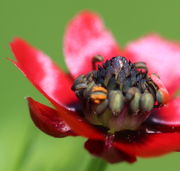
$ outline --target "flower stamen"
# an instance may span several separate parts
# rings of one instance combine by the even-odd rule
[[[98,104],[103,100],[107,99],[107,93],[108,93],[106,89],[103,87],[98,86],[94,86],[91,91],[92,91],[92,94],[90,96],[91,100],[95,103]]]
[[[168,93],[159,78],[154,75],[148,75],[148,69],[145,63],[143,62],[132,63],[125,58],[120,56],[114,57],[101,65],[98,65],[98,69],[95,70],[96,66],[96,62],[104,61],[101,56],[96,56],[92,59],[92,63],[94,70],[90,72],[86,75],[80,75],[75,81],[72,87],[72,89],[76,94],[81,101],[84,108],[83,112],[86,119],[93,124],[100,125],[109,129],[108,132],[115,132],[123,130],[135,130],[147,119],[150,114],[150,111],[155,107],[159,107],[165,104],[167,97]]]
[[[96,70],[96,63],[99,62],[103,62],[104,58],[101,56],[99,55],[97,55],[93,57],[92,60],[92,64],[93,70]]]

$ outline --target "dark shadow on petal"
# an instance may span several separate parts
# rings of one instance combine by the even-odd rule
[[[92,154],[98,157],[100,157],[109,162],[112,163],[122,162],[125,161],[129,163],[132,163],[136,161],[136,157],[132,156],[129,155],[123,152],[112,146],[110,146],[110,147],[106,145],[105,141],[94,140],[90,140],[90,138],[85,144],[85,148]]]

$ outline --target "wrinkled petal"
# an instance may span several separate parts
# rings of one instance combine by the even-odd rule
[[[113,146],[109,147],[106,146],[104,141],[95,140],[91,140],[89,139],[85,144],[85,148],[92,154],[98,157],[100,157],[107,161],[111,163],[115,163],[125,161],[131,163],[135,162],[136,160],[137,159],[133,156],[130,156],[114,147]]]
[[[126,51],[128,51],[130,56],[133,56],[133,60],[138,61],[145,61],[150,69],[150,72],[154,72],[159,75],[161,79],[164,83],[165,85],[168,89],[168,91],[172,93],[175,92],[178,87],[180,87],[180,69],[179,65],[180,61],[180,44],[172,42],[169,41],[164,39],[157,35],[149,35],[142,38],[128,44],[126,48]]]
[[[27,97],[29,109],[31,117],[37,127],[44,132],[49,135],[56,137],[61,137],[70,136],[68,135],[74,136],[76,135],[66,123],[67,122],[63,121],[56,110],[51,108],[36,101],[29,97],[28,99]]]
[[[83,12],[82,12],[74,18],[72,20],[69,24],[66,31],[64,39],[64,53],[66,58],[66,62],[69,69],[72,75],[75,77],[88,72],[92,70],[92,57],[96,55],[102,55],[106,59],[115,56],[119,55],[120,53],[118,46],[110,31],[108,31],[105,27],[103,22],[101,18],[94,13],[88,12],[89,11],[85,11]]]
[[[42,94],[44,94],[57,109],[58,113],[61,117],[72,129],[75,132],[79,135],[93,139],[102,139],[102,135],[95,130],[91,125],[87,123],[76,113],[74,109],[70,108],[66,108],[63,104],[69,104],[77,99],[73,92],[72,92],[70,88],[72,84],[72,79],[67,75],[61,71],[52,62],[48,57],[41,52],[32,47],[22,40],[20,39],[15,39],[11,44],[12,50],[18,62],[10,60],[25,74],[25,75],[36,87]]]
[[[18,38],[16,38],[10,45],[14,54],[16,58],[17,62],[16,61],[12,62],[19,68],[38,90],[48,98],[49,98],[53,99],[56,103],[62,105],[66,105],[72,103],[72,102],[77,100],[77,99],[71,88],[73,81],[70,77],[59,69],[51,60],[51,59],[40,51],[30,46],[29,44],[22,40]]]
[[[150,118],[149,118],[147,122],[148,122],[150,126],[157,126],[161,127],[162,131],[161,129],[162,132],[164,127],[165,130],[165,128],[168,129],[168,127],[173,130],[176,131],[176,129],[180,128],[180,97],[174,99],[165,106],[161,108],[156,109],[152,114]]]

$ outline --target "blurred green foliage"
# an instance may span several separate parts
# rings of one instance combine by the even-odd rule
[[[110,0],[93,0],[89,1],[79,0],[25,0],[0,0],[0,76],[1,80],[0,87],[1,92],[0,105],[0,171],[17,171],[21,170],[26,171],[68,171],[75,170],[80,171],[84,169],[91,157],[83,148],[83,142],[86,140],[82,138],[72,138],[56,139],[48,136],[39,131],[33,124],[29,117],[28,110],[24,96],[31,96],[43,103],[48,104],[45,99],[9,61],[7,61],[6,57],[14,58],[8,46],[13,37],[18,36],[28,41],[32,44],[46,53],[64,69],[66,69],[63,57],[62,48],[62,41],[65,27],[68,21],[79,11],[85,9],[89,9],[97,12],[103,17],[107,26],[111,29],[119,43],[123,46],[128,42],[150,32],[157,32],[169,39],[180,40],[180,24],[179,20],[180,16],[180,1],[170,0],[172,1],[156,0],[147,1],[145,0]],[[171,170],[176,171],[180,168],[179,164],[180,154],[174,153],[169,155],[158,158],[146,159],[140,159],[137,163],[130,165],[125,163],[112,165],[108,165],[108,171],[123,170],[130,171],[143,170],[150,171],[159,169],[165,171]],[[26,148],[26,153],[23,152]]]

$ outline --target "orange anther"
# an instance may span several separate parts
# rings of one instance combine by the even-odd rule
[[[91,100],[95,103],[98,104],[102,101],[100,100],[105,100],[107,97],[107,90],[103,87],[99,86],[95,86],[92,88],[92,92],[93,92],[90,96]]]
[[[105,100],[107,97],[107,95],[105,94],[91,94],[90,97],[93,102],[97,104],[99,104],[101,100]]]
[[[103,100],[107,98],[107,95],[103,94],[92,94],[91,97],[91,99],[96,100]]]
[[[100,91],[106,93],[107,93],[107,90],[103,87],[99,86],[95,86],[92,88],[92,92]]]
[[[100,102],[100,100],[94,100],[94,103],[99,104]]]

